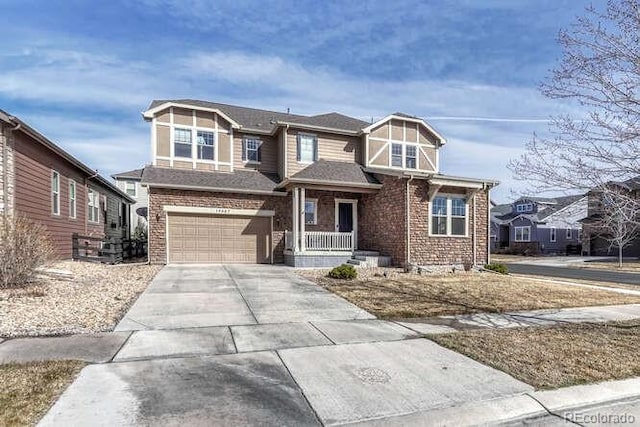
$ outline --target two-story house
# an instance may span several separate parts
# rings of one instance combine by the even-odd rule
[[[550,254],[565,254],[569,251],[581,252],[580,248],[582,244],[582,225],[580,221],[587,214],[587,197],[583,195],[574,195],[554,198],[528,197],[523,197],[509,204],[497,205],[491,209],[491,224],[492,250],[507,250],[513,252],[524,252]]]
[[[0,215],[20,215],[45,225],[54,245],[55,254],[58,258],[67,259],[72,257],[72,237],[74,233],[94,237],[127,238],[129,230],[128,221],[130,205],[134,200],[96,172],[17,117],[0,110]]]
[[[193,100],[154,100],[143,116],[150,124],[152,165],[144,168],[140,183],[148,189],[148,214],[150,261],[158,263],[282,263],[297,266],[332,266],[352,259],[379,254],[389,257],[394,265],[418,265],[485,264],[489,255],[489,190],[498,183],[492,180],[448,176],[440,173],[440,150],[447,140],[421,118],[395,113],[372,124],[337,113],[306,116]]]
[[[117,187],[136,201],[130,208],[128,225],[129,224],[131,237],[135,235],[137,229],[147,227],[148,207],[148,195],[146,186],[141,185],[142,175],[144,169],[142,168],[111,175]]]

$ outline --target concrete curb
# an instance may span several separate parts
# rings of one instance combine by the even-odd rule
[[[507,425],[522,424],[526,421],[549,416],[556,416],[560,420],[566,417],[568,412],[577,412],[586,410],[590,408],[635,400],[640,400],[640,377],[630,379],[604,382],[595,384],[573,386],[555,390],[531,392],[518,395],[483,401],[470,402],[460,405],[413,413],[390,418],[386,418],[363,421],[348,425],[377,426],[393,426],[422,425],[427,419],[430,426],[448,426]]]

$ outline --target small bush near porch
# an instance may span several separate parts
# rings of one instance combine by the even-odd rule
[[[360,279],[348,281],[337,280],[326,277],[326,271],[302,271],[300,274],[314,280],[322,286],[380,318],[410,318],[485,312],[498,312],[605,305],[640,303],[640,296],[627,295],[604,290],[549,283],[527,278],[507,276],[488,273],[467,272],[445,275],[421,275],[404,273],[397,269],[373,269],[359,271]]]

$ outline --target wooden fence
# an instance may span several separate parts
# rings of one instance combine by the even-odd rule
[[[72,255],[74,260],[83,260],[115,264],[128,259],[145,257],[147,254],[147,240],[109,238],[79,235],[77,232],[72,235]]]

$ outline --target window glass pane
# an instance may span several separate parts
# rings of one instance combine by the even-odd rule
[[[309,162],[314,162],[315,146],[315,142],[316,140],[314,136],[300,135],[300,161]]]
[[[52,176],[52,186],[53,192],[56,192],[56,194],[59,190],[59,174],[55,172],[54,172]]]
[[[308,224],[315,224],[316,214],[316,202],[314,201],[305,201],[305,223]]]
[[[260,139],[245,139],[246,160],[248,161],[259,162],[259,157],[258,152],[260,144]]]
[[[197,131],[197,155],[198,159],[209,160],[214,160],[214,136],[213,132],[203,131]]]
[[[444,197],[435,197],[432,203],[433,213],[435,215],[442,215],[446,216],[447,214],[447,199]]]
[[[466,204],[464,199],[461,199],[455,198],[453,199],[452,200],[452,216],[459,216],[464,217],[466,214]]]
[[[133,182],[126,182],[125,186],[127,194],[135,196],[135,190],[136,192],[135,183]]]
[[[465,235],[465,218],[455,217],[453,217],[451,221],[452,226],[452,230],[451,234],[454,235]]]
[[[406,167],[409,168],[415,169],[417,167],[416,164],[416,147],[414,146],[406,146]]]
[[[395,167],[402,167],[403,164],[402,159],[402,145],[400,144],[392,144],[392,166]]]
[[[447,219],[446,217],[438,216],[433,216],[432,219],[432,234],[441,235],[445,235],[447,234],[446,225]]]
[[[192,158],[191,143],[191,131],[187,129],[174,129],[174,156],[178,157]]]
[[[530,240],[530,229],[528,228],[523,228],[523,240],[528,241]]]

